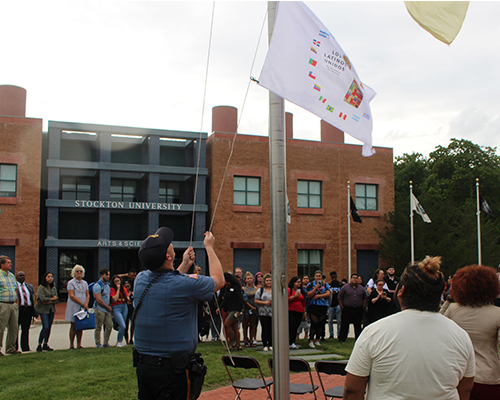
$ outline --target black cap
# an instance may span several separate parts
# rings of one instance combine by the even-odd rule
[[[144,267],[151,270],[156,270],[162,266],[166,258],[167,250],[173,239],[173,234],[172,230],[166,227],[160,227],[154,235],[150,235],[143,241],[139,250],[139,258]]]

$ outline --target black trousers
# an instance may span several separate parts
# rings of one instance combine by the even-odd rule
[[[325,326],[328,306],[324,306],[309,304],[309,315],[311,322],[310,332],[309,339],[313,341],[315,336],[317,341],[318,341],[325,336]]]
[[[21,328],[21,349],[23,352],[30,351],[29,340],[29,331],[31,323],[31,319],[33,315],[33,307],[29,307],[19,306],[18,323]],[[18,341],[16,341],[16,349],[18,349]]]
[[[144,364],[138,364],[136,371],[138,382],[138,396],[139,400],[187,400],[188,384],[186,372],[178,373],[174,373],[174,369],[172,365],[155,366]]]
[[[339,337],[339,341],[344,342],[347,338],[350,324],[352,323],[354,327],[356,340],[360,334],[362,329],[361,327],[364,310],[362,307],[356,308],[344,307],[342,310],[341,325],[341,329]]]
[[[268,316],[261,316],[259,317],[261,324],[262,329],[261,336],[262,334],[262,339],[263,347],[267,347],[272,346],[272,317]]]
[[[295,311],[290,311],[289,309],[289,345],[295,343],[297,334],[298,327],[299,327],[302,321],[303,317],[303,313]]]

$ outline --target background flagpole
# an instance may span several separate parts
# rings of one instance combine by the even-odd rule
[[[347,184],[347,190],[348,188],[347,194],[348,214],[347,213],[348,225],[348,279],[350,279],[351,273],[351,217],[350,196],[350,181],[348,181]]]
[[[284,99],[269,91],[269,141],[270,163],[270,191],[271,213],[271,257],[272,291],[273,296],[272,303],[273,365],[273,379],[274,399],[286,400],[290,398],[289,350],[288,335],[288,277],[287,238],[286,165],[286,155],[285,120]],[[270,44],[276,19],[277,1],[269,1],[268,6],[268,39]]]
[[[477,208],[477,213],[476,211],[477,217],[477,227],[478,247],[478,265],[482,265],[481,248],[481,235],[480,214],[480,203],[479,184],[479,180],[480,179],[476,178],[476,188]]]
[[[411,184],[409,185],[410,191],[410,215],[411,235],[411,262],[413,265],[414,259],[414,235],[413,220],[413,216],[412,197],[412,181],[408,182]]]

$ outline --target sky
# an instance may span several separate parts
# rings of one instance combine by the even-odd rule
[[[211,133],[211,116],[213,106],[228,105],[238,108],[239,133],[264,135],[268,133],[268,91],[250,81],[250,75],[258,79],[267,51],[266,1],[255,1],[193,1],[25,1],[0,0],[0,35],[1,41],[0,84],[18,85],[27,90],[26,117],[43,118],[45,131],[49,120]],[[453,43],[448,46],[427,33],[411,18],[402,1],[381,2],[305,1],[307,5],[328,28],[349,57],[362,81],[378,93],[371,103],[373,119],[373,146],[393,147],[395,156],[416,152],[427,155],[439,145],[447,146],[450,138],[464,138],[483,146],[500,147],[500,109],[497,97],[500,92],[500,1],[471,2],[462,29]],[[294,136],[299,139],[320,140],[320,118],[286,101],[285,110],[294,114]],[[346,143],[361,143],[346,134]]]

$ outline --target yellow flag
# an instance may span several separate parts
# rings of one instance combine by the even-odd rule
[[[458,34],[461,28],[465,18],[469,4],[469,1],[405,1],[406,8],[413,19],[424,29],[430,33],[439,40],[447,44],[451,44]]]

